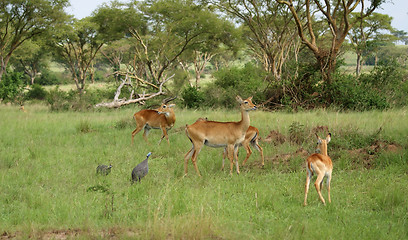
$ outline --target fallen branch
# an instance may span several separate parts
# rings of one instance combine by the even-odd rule
[[[139,103],[143,105],[146,100],[151,99],[157,96],[166,94],[163,90],[163,85],[172,78],[174,77],[174,74],[162,82],[159,86],[159,88],[158,92],[154,93],[150,93],[146,94],[144,91],[142,94],[137,94],[138,98],[135,99],[131,99],[127,100],[126,98],[120,99],[119,100],[119,96],[121,92],[122,87],[125,85],[129,85],[128,81],[128,77],[126,74],[126,78],[122,82],[118,88],[115,94],[114,100],[112,102],[100,103],[95,105],[95,108],[103,107],[110,108],[118,108],[122,106],[131,104],[135,103]],[[131,94],[132,98],[133,94]]]

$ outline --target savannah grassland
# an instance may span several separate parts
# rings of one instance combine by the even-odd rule
[[[150,146],[144,142],[140,132],[135,138],[135,145],[131,146],[131,132],[135,126],[131,117],[139,108],[135,106],[116,110],[103,110],[84,112],[50,112],[47,107],[39,105],[26,105],[27,112],[19,111],[17,107],[0,105],[0,238],[40,238],[49,239],[80,238],[183,239],[408,239],[408,117],[406,109],[349,113],[321,110],[294,113],[257,111],[251,113],[251,125],[258,127],[263,141],[273,129],[286,137],[285,143],[259,142],[264,149],[266,163],[263,170],[260,166],[260,155],[255,149],[246,166],[242,167],[240,176],[235,173],[230,177],[228,164],[225,172],[221,171],[222,149],[203,148],[198,159],[198,166],[203,176],[198,178],[190,161],[188,175],[184,177],[184,154],[192,147],[184,132],[185,124],[190,124],[200,117],[223,121],[237,121],[240,117],[238,110],[218,110],[196,111],[176,108],[177,121],[173,129],[169,131],[170,146],[164,141],[158,146],[161,131],[150,131]],[[322,205],[312,184],[309,194],[308,206],[303,206],[305,174],[303,155],[293,154],[302,147],[311,154],[314,150],[315,141],[311,130],[317,126],[327,126],[333,136],[328,151],[334,162],[332,185],[332,204]],[[149,173],[140,184],[131,185],[129,180],[133,167],[143,160],[150,150],[153,154],[149,161]],[[114,166],[109,176],[99,176],[95,175],[97,164],[110,164]],[[289,142],[291,133],[294,138],[305,139],[298,144]],[[240,155],[241,164],[246,152],[241,148]],[[327,201],[327,191],[323,189],[323,194]]]

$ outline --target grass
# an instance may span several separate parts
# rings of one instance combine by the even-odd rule
[[[61,236],[88,238],[184,239],[308,239],[316,238],[349,239],[408,239],[408,180],[407,151],[408,119],[406,109],[398,110],[342,113],[320,110],[298,113],[266,112],[258,111],[251,113],[251,125],[258,127],[263,139],[272,130],[276,130],[287,136],[294,122],[300,123],[305,130],[306,138],[301,146],[287,143],[279,145],[261,142],[266,159],[265,169],[259,168],[260,156],[256,150],[238,175],[230,176],[228,170],[221,172],[222,149],[204,148],[199,155],[198,166],[203,177],[199,178],[189,162],[189,175],[185,178],[183,156],[192,147],[184,134],[184,126],[193,122],[199,117],[207,117],[212,120],[235,121],[240,117],[238,110],[227,111],[219,110],[196,111],[176,109],[177,120],[173,129],[169,131],[170,147],[164,140],[159,147],[160,131],[151,131],[149,136],[150,146],[144,142],[140,133],[135,138],[135,146],[130,146],[131,132],[134,128],[131,115],[139,109],[133,108],[87,112],[50,112],[46,107],[38,105],[27,105],[25,113],[19,111],[18,107],[0,105],[0,234],[7,237],[26,238],[57,238]],[[318,125],[327,125],[333,135],[328,150],[334,161],[334,168],[332,184],[332,204],[324,206],[319,202],[316,191],[311,187],[307,207],[303,207],[305,172],[303,167],[304,157],[298,157],[282,160],[279,156],[303,147],[312,153],[315,139],[309,137],[309,130]],[[399,150],[394,152],[381,151],[366,156],[374,156],[371,168],[367,168],[354,156],[349,154],[349,150],[356,148],[368,148],[374,138],[399,146]],[[150,150],[153,154],[149,160],[149,173],[140,184],[131,185],[130,176],[132,168],[142,161]],[[113,168],[109,176],[95,175],[98,164],[111,164]],[[246,153],[241,149],[241,162]],[[375,135],[381,126],[380,134]]]

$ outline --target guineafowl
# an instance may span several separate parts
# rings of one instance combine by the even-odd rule
[[[107,175],[111,172],[111,168],[114,167],[110,164],[109,166],[105,165],[99,165],[96,170],[97,174],[106,175]]]
[[[136,182],[134,181],[139,181],[140,183],[141,178],[142,178],[147,175],[148,171],[148,159],[151,154],[151,152],[150,151],[147,155],[145,160],[140,163],[133,169],[132,174],[132,183]]]

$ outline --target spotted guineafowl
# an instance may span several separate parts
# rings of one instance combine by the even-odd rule
[[[111,172],[111,168],[114,167],[110,164],[109,166],[105,165],[99,165],[96,169],[97,174],[106,175],[107,175]]]
[[[132,183],[136,182],[134,181],[139,181],[140,183],[141,178],[142,178],[147,175],[148,171],[148,159],[151,154],[151,152],[150,151],[147,155],[146,159],[140,163],[133,169],[132,174]]]

